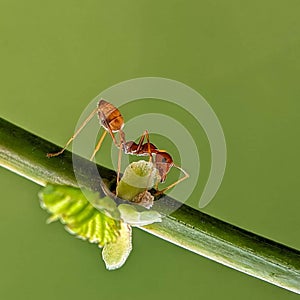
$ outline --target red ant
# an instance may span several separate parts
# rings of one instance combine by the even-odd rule
[[[93,160],[97,152],[98,152],[108,131],[114,143],[119,150],[118,168],[117,177],[117,185],[119,181],[121,162],[121,153],[122,149],[126,154],[141,156],[149,156],[149,161],[153,160],[151,155],[155,154],[155,166],[159,172],[161,178],[160,182],[164,182],[168,173],[173,166],[183,172],[184,176],[161,191],[158,191],[157,194],[160,194],[168,190],[187,178],[189,177],[188,173],[178,166],[174,164],[172,157],[165,150],[160,150],[154,145],[150,143],[148,131],[145,131],[141,137],[139,143],[137,144],[133,141],[126,142],[123,130],[124,124],[124,120],[119,110],[114,105],[102,99],[98,103],[96,108],[92,112],[84,121],[62,149],[58,152],[54,153],[48,153],[46,157],[53,157],[62,154],[68,146],[77,136],[80,132],[93,117],[97,113],[101,125],[105,130],[96,146],[90,159]],[[119,143],[117,142],[114,133],[119,133]],[[144,143],[145,136],[148,142]]]

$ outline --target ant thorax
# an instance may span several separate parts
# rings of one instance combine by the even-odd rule
[[[127,154],[135,155],[137,150],[138,146],[135,142],[131,141],[124,143],[123,145],[123,149],[126,155]]]

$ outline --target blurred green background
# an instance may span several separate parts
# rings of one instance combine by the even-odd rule
[[[296,0],[212,1],[141,0],[115,1],[92,0],[36,1],[0,0],[0,36],[1,116],[45,138],[62,145],[72,132],[79,116],[87,103],[103,90],[121,81],[144,76],[166,77],[185,83],[202,94],[217,114],[224,129],[228,150],[227,168],[223,183],[215,198],[203,211],[226,221],[293,247],[300,249],[299,186],[300,150],[299,133],[300,87],[299,82],[300,60],[300,2]],[[2,199],[0,214],[1,234],[0,267],[0,299],[80,299],[91,297],[98,299],[165,299],[268,299],[296,299],[297,295],[208,260],[138,230],[134,230],[134,250],[124,268],[113,272],[106,271],[97,248],[66,233],[60,224],[45,225],[47,214],[40,209],[37,197],[39,186],[4,169],[0,169]],[[138,108],[133,114],[142,113]]]

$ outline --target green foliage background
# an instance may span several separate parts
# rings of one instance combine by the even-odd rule
[[[223,183],[216,197],[204,211],[239,226],[300,249],[299,187],[300,149],[299,135],[300,87],[299,82],[300,60],[300,4],[298,0],[212,1],[143,0],[115,1],[92,0],[36,1],[0,0],[0,38],[1,116],[37,134],[62,145],[73,130],[81,111],[92,98],[107,87],[124,80],[144,76],[166,77],[183,82],[200,92],[208,101],[220,119],[225,133],[228,149],[228,165]],[[129,299],[140,297],[144,299],[182,298],[229,299],[296,299],[296,295],[198,256],[138,230],[134,230],[134,250],[122,270],[111,272],[106,271],[97,248],[67,234],[59,222],[46,226],[47,213],[39,208],[37,194],[39,186],[1,168],[1,202],[0,299],[81,299],[88,297],[107,299]],[[135,115],[143,112],[138,108],[128,113]]]

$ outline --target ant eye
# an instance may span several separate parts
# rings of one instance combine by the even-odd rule
[[[163,157],[162,160],[163,164],[164,163],[167,161],[166,158]]]

